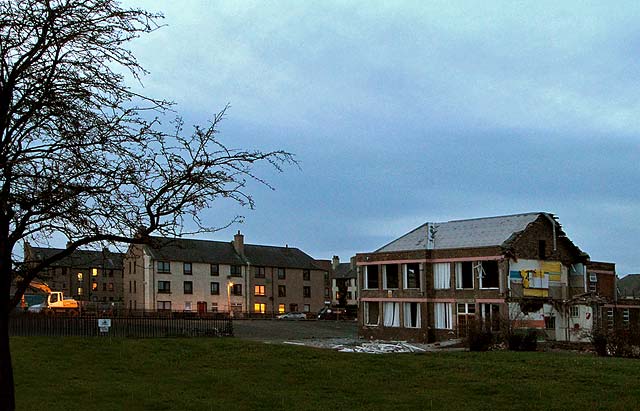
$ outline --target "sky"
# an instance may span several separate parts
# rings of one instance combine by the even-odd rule
[[[616,262],[618,274],[640,273],[640,55],[640,2],[573,2],[337,1],[162,1],[128,0],[123,4],[164,13],[164,27],[135,41],[131,48],[148,73],[137,87],[147,95],[172,100],[187,124],[204,124],[227,104],[231,106],[220,128],[220,141],[233,148],[281,149],[294,153],[299,164],[279,173],[265,166],[256,169],[276,190],[256,184],[249,186],[257,205],[254,210],[242,209],[232,203],[217,203],[201,216],[206,223],[221,227],[235,214],[243,214],[245,222],[202,238],[228,241],[240,229],[247,243],[296,246],[315,258],[328,259],[337,254],[344,261],[357,252],[371,252],[423,223],[540,211],[555,213],[570,239],[594,260]]]

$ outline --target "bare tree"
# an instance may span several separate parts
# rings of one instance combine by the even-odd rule
[[[226,148],[217,138],[217,129],[226,109],[214,116],[206,127],[196,127],[186,135],[179,119],[165,133],[159,119],[172,112],[170,102],[139,95],[126,85],[126,78],[139,79],[145,72],[127,46],[132,39],[157,29],[162,16],[139,9],[125,9],[113,0],[0,0],[0,397],[1,409],[15,409],[15,402],[8,332],[9,314],[37,273],[80,247],[94,243],[141,242],[150,234],[183,235],[185,226],[196,227],[191,233],[216,229],[198,218],[199,213],[217,199],[225,198],[253,208],[253,200],[246,190],[246,182],[253,179],[268,185],[254,174],[251,167],[257,162],[266,162],[280,170],[282,165],[295,162],[290,154],[283,151],[260,152]],[[45,241],[59,232],[69,240],[66,250],[33,266],[21,264],[16,252],[25,240]],[[13,296],[10,285],[20,278]]]

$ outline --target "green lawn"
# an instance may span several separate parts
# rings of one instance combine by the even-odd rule
[[[640,408],[640,363],[636,360],[597,357],[571,353],[524,353],[504,352],[374,355],[343,353],[297,346],[275,345],[231,339],[136,339],[14,337],[12,341],[18,410],[68,409],[81,410],[245,410],[259,409],[330,410],[425,409],[470,410],[523,409],[629,410]]]

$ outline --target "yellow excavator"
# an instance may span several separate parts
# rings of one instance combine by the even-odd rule
[[[41,291],[47,294],[44,302],[40,305],[41,309],[39,310],[29,310],[32,312],[42,312],[46,314],[54,314],[77,315],[80,313],[80,304],[74,298],[64,298],[62,291],[52,291],[51,289],[46,283],[34,280],[29,285],[30,288]],[[26,303],[23,295],[21,302],[21,307],[26,308]]]

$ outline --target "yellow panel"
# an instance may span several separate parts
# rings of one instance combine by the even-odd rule
[[[561,281],[561,274],[549,274],[549,281]]]
[[[548,290],[546,289],[524,289],[523,291],[523,295],[525,296],[536,297],[548,297]]]
[[[562,267],[561,262],[551,262],[543,261],[542,264],[542,269],[544,272],[555,273],[561,273],[562,271]]]

